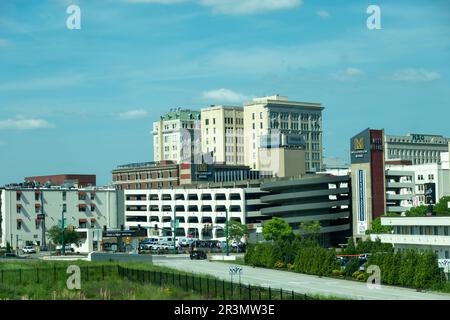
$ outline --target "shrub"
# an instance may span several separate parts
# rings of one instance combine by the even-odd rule
[[[285,266],[284,262],[280,261],[277,261],[274,266],[275,268],[279,269],[283,269]]]
[[[342,270],[334,269],[333,271],[332,269],[331,275],[335,277],[341,277],[345,274],[344,273]]]

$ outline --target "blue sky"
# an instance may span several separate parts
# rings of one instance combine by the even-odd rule
[[[367,127],[384,128],[389,134],[404,134],[414,132],[450,135],[449,119],[450,95],[450,0],[397,1],[221,0],[50,0],[46,1],[13,0],[0,3],[0,184],[21,181],[24,176],[59,173],[96,173],[100,184],[111,182],[110,171],[118,164],[152,160],[151,125],[164,111],[174,107],[199,108],[212,104],[241,104],[252,97],[276,94],[287,95],[291,100],[321,102],[324,107],[324,129],[325,157],[348,159],[349,138]],[[368,30],[366,26],[367,8],[372,3],[381,7],[381,30]],[[67,8],[72,3],[81,7],[81,30],[66,29]]]

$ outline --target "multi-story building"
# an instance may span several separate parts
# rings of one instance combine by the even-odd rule
[[[202,153],[212,155],[212,161],[215,163],[223,163],[231,165],[244,165],[244,128],[243,107],[229,106],[211,106],[206,108],[201,109],[201,119],[202,123],[201,127]]]
[[[287,97],[286,98],[278,95],[260,98],[256,98],[244,105],[244,140],[245,144],[244,149],[245,154],[244,158],[245,164],[249,166],[253,169],[260,169],[260,137],[264,135],[270,135],[276,133],[280,133],[292,136],[302,136],[305,147],[305,163],[307,171],[320,171],[322,167],[323,155],[322,132],[322,111],[324,108],[318,103],[310,103],[289,101]]]
[[[175,236],[180,237],[191,237],[205,240],[221,238],[225,237],[226,210],[228,210],[228,218],[245,224],[245,196],[242,188],[188,189],[180,188],[176,189],[144,190],[125,190],[125,225],[131,229],[139,227],[148,229],[148,235],[172,235],[173,224],[175,220]]]
[[[374,241],[377,237],[384,243],[389,243],[393,244],[394,248],[398,250],[413,249],[429,249],[435,251],[440,259],[450,259],[450,217],[446,216],[404,217],[381,217],[381,224],[384,226],[389,226],[393,227],[393,232],[386,234],[371,234],[371,237]]]
[[[194,158],[201,155],[200,126],[201,126],[200,113],[201,112],[178,108],[167,113],[161,116],[160,120],[153,123],[153,153],[155,162],[166,160],[173,161],[177,163],[186,162],[192,162]]]
[[[386,148],[385,156],[386,160],[392,160],[396,159],[407,160],[411,160],[413,165],[419,164],[436,163],[440,162],[440,153],[449,151],[448,147],[449,139],[439,135],[415,134],[410,134],[403,136],[385,135],[385,150]]]
[[[443,162],[443,164],[437,163],[433,163],[417,165],[389,165],[386,167],[401,174],[410,176],[409,181],[402,181],[413,185],[408,187],[413,189],[408,193],[413,195],[413,196],[410,202],[409,207],[423,205],[427,205],[428,203],[426,197],[426,187],[431,185],[433,187],[436,199],[432,199],[434,203],[445,196],[450,196],[450,171],[448,166],[448,162]],[[441,155],[444,160],[448,153],[442,153]]]
[[[413,170],[399,170],[398,166],[394,165],[386,165],[385,171],[386,203],[386,213],[394,213],[401,214],[413,207],[415,195],[415,175]]]
[[[65,225],[80,228],[117,228],[124,224],[123,199],[123,192],[107,188],[65,188],[57,186],[46,188],[34,188],[15,186],[0,189],[1,197],[0,213],[1,219],[1,246],[6,246],[7,241],[15,248],[20,248],[26,245],[46,246],[50,243],[47,232],[52,227],[60,224],[64,213]]]
[[[326,246],[346,243],[346,238],[351,236],[351,187],[349,175],[343,176],[320,175],[316,174],[294,179],[280,179],[272,181],[263,182],[259,189],[249,188],[248,193],[246,220],[249,224],[263,225],[268,220],[275,216],[283,218],[293,228],[294,232],[304,232],[299,226],[304,222],[319,221],[321,226],[318,231],[321,243]],[[254,199],[255,192],[259,199]]]
[[[112,176],[113,184],[118,190],[143,189],[148,189],[169,188],[178,186],[180,184],[179,165],[171,161],[161,161],[158,162],[132,163],[134,164],[121,165],[112,171]]]

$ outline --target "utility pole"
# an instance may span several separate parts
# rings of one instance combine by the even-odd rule
[[[64,225],[64,208],[62,211],[61,227],[62,231],[61,238],[61,253],[64,257],[65,254],[65,250],[64,235],[65,226]]]
[[[176,227],[176,215],[175,204],[173,207],[173,242],[174,250],[175,254],[177,252],[175,236],[176,234],[175,235]]]
[[[226,256],[229,256],[229,242],[228,240],[229,236],[228,219],[228,208],[225,207],[226,217],[226,227],[225,231],[226,243]]]

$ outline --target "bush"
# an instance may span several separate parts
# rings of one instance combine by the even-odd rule
[[[275,268],[279,269],[283,269],[285,266],[284,262],[280,261],[277,261],[274,266]]]
[[[291,271],[295,270],[294,269],[294,264],[288,263],[287,265],[287,269]]]
[[[336,269],[332,270],[332,271],[331,275],[335,277],[342,277],[344,274],[345,273],[341,270]]]

